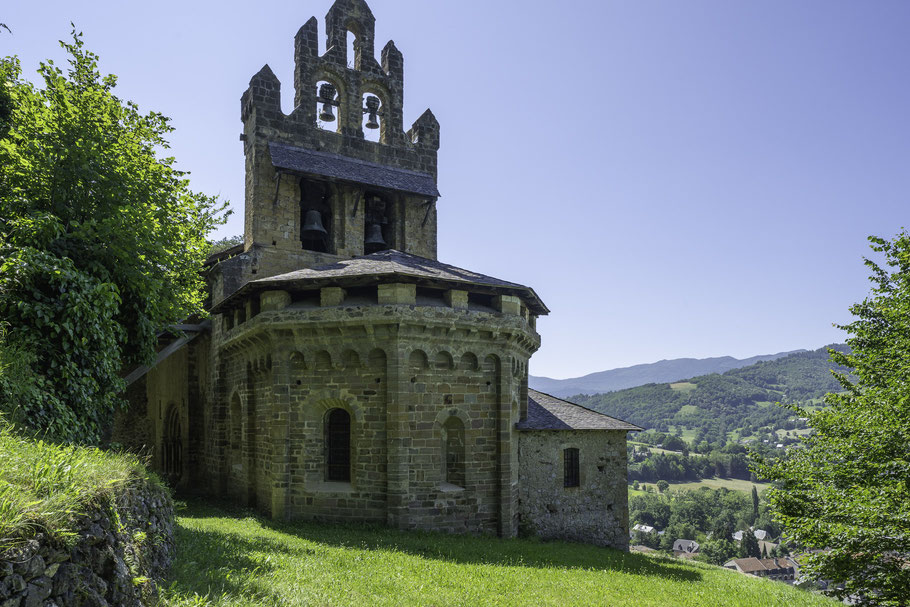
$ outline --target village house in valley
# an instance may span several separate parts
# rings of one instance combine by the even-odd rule
[[[516,535],[520,526],[542,535],[628,549],[626,433],[640,428],[528,388],[528,361],[541,344],[535,321],[549,311],[533,289],[437,261],[437,156],[441,127],[429,109],[406,131],[403,124],[404,58],[392,41],[375,54],[374,17],[364,0],[337,0],[326,16],[327,52],[319,54],[317,19],[308,20],[295,37],[294,111],[286,116],[280,108],[281,84],[267,65],[253,77],[241,103],[246,174],[245,243],[212,258],[205,269],[210,287],[210,321],[180,327],[181,335],[163,338],[157,364],[130,375],[130,410],[117,419],[114,440],[128,446],[150,446],[156,465],[175,485],[229,498],[278,518],[381,522],[399,528]]]

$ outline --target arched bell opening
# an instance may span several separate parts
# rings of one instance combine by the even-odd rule
[[[319,80],[316,85],[317,109],[317,126],[321,129],[334,132],[341,132],[342,125],[341,118],[343,114],[341,106],[341,95],[340,88],[334,83],[328,80]]]
[[[301,230],[300,235],[302,249],[317,252],[330,253],[333,249],[332,237],[330,228],[333,217],[331,188],[324,183],[301,178],[300,183],[301,200],[300,205]]]
[[[393,222],[391,201],[379,194],[367,192],[366,197],[366,206],[364,228],[364,252],[369,254],[393,248],[393,240],[394,232],[392,228]]]
[[[180,412],[177,406],[171,405],[166,416],[162,444],[162,470],[168,482],[172,485],[177,485],[183,478],[183,430]]]
[[[385,122],[384,103],[380,97],[371,93],[364,93],[362,100],[363,113],[362,128],[366,140],[378,143],[385,141]]]

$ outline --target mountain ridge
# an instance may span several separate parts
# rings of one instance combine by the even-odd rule
[[[772,361],[764,361],[720,374],[714,373],[672,383],[653,383],[608,393],[572,396],[572,400],[581,405],[645,428],[662,432],[688,430],[694,445],[704,441],[722,446],[736,433],[740,438],[764,433],[762,439],[769,443],[777,437],[769,435],[770,429],[793,431],[804,427],[793,410],[774,405],[778,402],[799,403],[810,406],[819,406],[825,394],[842,391],[843,387],[832,372],[849,376],[850,370],[836,365],[830,360],[829,348],[842,352],[850,351],[845,344],[834,344],[812,351],[800,352]]]
[[[597,372],[574,378],[555,379],[533,375],[529,377],[529,386],[533,389],[562,398],[582,394],[599,394],[632,388],[652,383],[670,383],[698,376],[720,373],[753,365],[762,362],[777,360],[806,350],[795,350],[773,354],[759,355],[743,359],[737,359],[731,356],[713,357],[701,359],[693,358],[664,359],[653,363],[648,363]]]

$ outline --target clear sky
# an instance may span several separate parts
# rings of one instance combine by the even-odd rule
[[[848,307],[868,294],[867,235],[893,236],[906,224],[910,177],[910,2],[843,0],[573,0],[558,2],[519,0],[371,0],[377,20],[377,51],[391,38],[405,56],[405,119],[408,126],[429,106],[441,122],[439,230],[440,260],[533,287],[553,312],[539,323],[544,345],[532,360],[531,373],[562,378],[667,358],[750,355],[821,346],[845,338],[831,323],[849,321]],[[56,41],[69,35],[71,20],[84,33],[87,47],[101,55],[101,70],[120,76],[119,95],[173,118],[172,151],[198,190],[228,198],[236,212],[220,236],[242,232],[243,164],[239,99],[252,75],[268,62],[283,84],[284,110],[293,109],[293,36],[312,14],[322,20],[332,1],[185,2],[11,1],[0,7],[0,18],[14,33],[0,35],[0,54],[19,54],[30,79],[41,58],[63,59]]]

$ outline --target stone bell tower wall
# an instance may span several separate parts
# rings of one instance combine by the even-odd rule
[[[311,18],[295,36],[295,108],[288,116],[281,110],[281,84],[267,64],[252,79],[240,102],[246,165],[245,201],[245,260],[241,263],[239,283],[370,252],[364,248],[364,235],[368,227],[368,202],[380,195],[388,224],[383,228],[388,247],[433,259],[437,256],[436,197],[437,154],[440,140],[440,125],[429,109],[405,132],[403,123],[404,73],[403,56],[391,41],[384,46],[379,62],[374,55],[375,18],[363,0],[337,0],[326,16],[327,52],[319,56],[317,19]],[[308,197],[324,207],[323,219],[328,244],[320,251],[309,250],[301,241]],[[366,139],[364,128],[366,96],[378,98],[379,142]],[[287,168],[274,158],[276,144],[305,155],[305,166]],[[320,85],[330,84],[338,93],[329,106],[336,120],[326,123],[318,120],[326,101],[319,96]],[[355,35],[354,57],[348,57],[347,33]],[[409,184],[419,180],[420,188]]]

